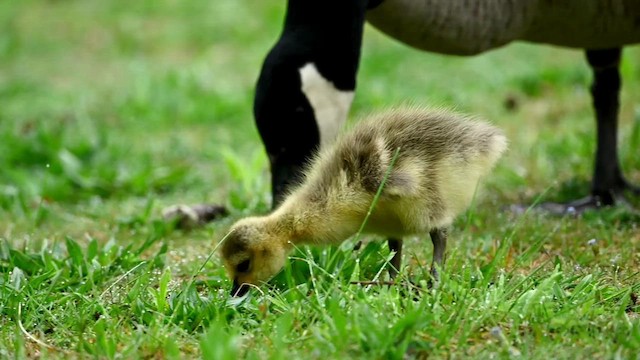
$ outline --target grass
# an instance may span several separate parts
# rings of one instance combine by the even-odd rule
[[[447,266],[439,288],[414,297],[411,288],[351,286],[350,281],[384,278],[389,253],[384,242],[373,237],[357,254],[351,251],[352,241],[339,248],[300,248],[284,271],[241,303],[227,298],[230,287],[217,256],[205,262],[234,219],[269,210],[267,163],[251,114],[253,88],[261,62],[280,30],[284,2],[190,1],[41,1],[0,2],[0,334],[0,358],[285,358],[289,357],[404,358],[637,358],[640,351],[640,238],[638,213],[623,206],[575,218],[557,218],[534,213],[517,215],[501,210],[509,203],[572,199],[588,192],[594,145],[594,127],[588,91],[590,73],[579,51],[519,44],[468,59],[428,54],[409,49],[367,27],[359,84],[351,118],[406,101],[449,106],[485,117],[506,130],[512,148],[483,186],[474,206],[457,221],[451,235]],[[622,65],[621,164],[629,178],[640,184],[640,103],[640,50],[632,47],[626,50]],[[230,217],[189,232],[179,231],[159,219],[160,209],[168,204],[199,202],[225,203],[231,210]],[[426,280],[432,251],[427,238],[407,239],[404,276],[419,282]]]

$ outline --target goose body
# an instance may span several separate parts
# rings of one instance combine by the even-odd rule
[[[380,195],[364,228],[364,232],[400,239],[408,235],[431,233],[435,247],[436,239],[470,203],[480,178],[492,168],[506,148],[506,139],[500,130],[488,124],[455,113],[413,107],[393,110],[362,120],[319,153],[308,168],[302,183],[289,194],[275,211],[266,216],[245,218],[233,225],[229,235],[222,247],[222,257],[234,283],[234,293],[238,293],[242,284],[259,284],[277,273],[282,267],[288,253],[294,246],[307,244],[320,245],[338,244],[355,234],[361,227],[379,189]]]
[[[560,1],[532,0],[507,1],[501,0],[467,1],[419,0],[386,0],[366,13],[366,18],[369,23],[394,38],[419,49],[443,54],[464,55],[475,55],[517,41],[548,44],[565,47],[588,49],[606,49],[623,46],[640,42],[640,27],[638,21],[640,10],[640,2],[633,0],[564,0]]]

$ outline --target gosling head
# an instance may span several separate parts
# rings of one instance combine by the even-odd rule
[[[257,218],[248,218],[239,221],[232,227],[230,233],[222,245],[221,253],[224,264],[230,277],[233,281],[231,296],[242,296],[247,293],[251,285],[259,285],[267,281],[283,268],[287,257],[287,249],[282,240],[271,232],[266,230],[263,219]]]

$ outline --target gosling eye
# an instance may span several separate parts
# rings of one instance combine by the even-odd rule
[[[238,264],[236,270],[237,272],[244,273],[248,271],[250,266],[250,261],[251,260],[247,259]]]

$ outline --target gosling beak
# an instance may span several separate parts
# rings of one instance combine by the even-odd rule
[[[231,291],[231,296],[237,297],[241,297],[243,296],[249,291],[250,287],[245,284],[238,284],[238,283],[237,279],[234,279]]]

